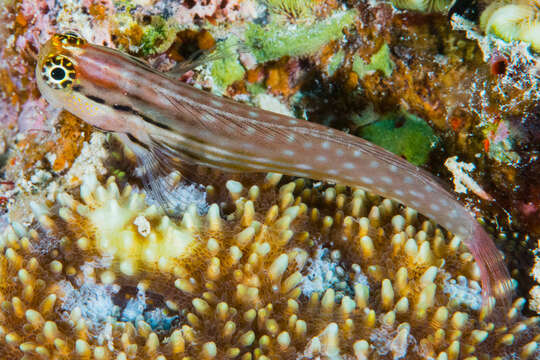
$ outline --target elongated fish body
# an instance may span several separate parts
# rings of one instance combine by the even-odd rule
[[[133,57],[116,50],[87,43],[75,34],[53,36],[41,49],[36,72],[38,86],[43,96],[50,102],[65,109],[97,128],[118,133],[140,158],[143,166],[173,169],[184,161],[230,171],[257,172],[274,172],[361,187],[380,195],[394,199],[417,210],[464,239],[480,268],[485,304],[495,297],[504,299],[511,294],[511,281],[501,255],[490,238],[468,210],[464,207],[428,173],[393,154],[363,139],[316,124],[262,110],[213,95],[172,79]]]

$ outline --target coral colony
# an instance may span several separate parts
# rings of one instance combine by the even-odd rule
[[[0,359],[333,359],[540,359],[540,195],[539,18],[538,0],[420,1],[231,0],[227,1],[110,0],[0,0]],[[385,195],[386,180],[360,187],[309,176],[327,168],[310,169],[305,176],[272,172],[233,172],[186,162],[143,162],[138,147],[126,147],[123,136],[92,127],[86,118],[65,110],[38,83],[57,89],[81,85],[75,92],[87,91],[69,58],[50,56],[35,75],[39,52],[55,33],[68,43],[82,41],[103,46],[139,65],[216,95],[270,111],[320,124],[363,138],[432,173],[478,219],[502,253],[512,279],[513,298],[506,304],[500,297],[492,312],[485,307],[482,263],[476,262],[469,240],[433,220],[441,205],[437,198],[422,211],[409,202],[404,185]],[[137,100],[102,91],[89,106],[108,105],[114,111],[152,120],[153,111],[137,110]],[[306,148],[297,157],[324,156]],[[377,176],[377,168],[367,169],[364,178]],[[399,173],[390,181],[393,186],[406,177]],[[283,142],[275,143],[272,148],[286,150]],[[305,138],[293,137],[296,144],[306,144]],[[495,297],[502,286],[492,282]],[[247,135],[238,146],[251,145]]]

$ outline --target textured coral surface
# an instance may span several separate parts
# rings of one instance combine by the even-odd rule
[[[237,359],[485,359],[540,358],[538,318],[533,313],[540,313],[540,146],[539,67],[537,41],[538,7],[535,1],[462,2],[398,0],[394,1],[286,0],[173,1],[165,0],[0,0],[0,359],[69,358]],[[176,72],[176,65],[202,50],[217,49],[217,57],[203,53],[178,80],[262,108],[322,123],[366,138],[422,166],[448,184],[494,236],[516,281],[516,295],[510,307],[499,305],[488,319],[482,314],[478,270],[462,241],[412,209],[357,189],[273,175],[220,174],[203,168],[188,168],[187,179],[173,173],[178,214],[167,216],[143,189],[132,157],[113,136],[98,132],[76,117],[45,102],[36,88],[34,70],[38,49],[55,32],[74,31],[94,43],[116,48],[147,60],[156,70]],[[527,7],[511,19],[504,7]]]
[[[415,211],[389,200],[338,186],[316,187],[302,179],[283,184],[279,175],[271,174],[264,180],[247,188],[237,181],[226,181],[227,195],[217,196],[217,183],[208,191],[221,199],[222,209],[215,202],[202,217],[192,205],[178,221],[165,216],[155,205],[145,205],[144,194],[134,192],[129,184],[120,190],[113,177],[103,184],[90,174],[72,194],[56,192],[50,208],[33,202],[31,206],[42,231],[30,230],[14,222],[0,239],[3,255],[1,264],[2,278],[14,280],[2,287],[0,355],[13,359],[25,355],[57,358],[72,357],[119,358],[284,359],[309,358],[424,358],[453,359],[474,356],[518,356],[523,359],[537,357],[539,335],[538,319],[519,315],[525,299],[517,299],[512,306],[483,320],[477,268],[458,237],[451,237]]]

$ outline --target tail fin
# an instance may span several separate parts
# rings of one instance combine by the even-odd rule
[[[474,229],[471,237],[467,242],[468,247],[475,259],[480,269],[482,286],[483,310],[483,315],[488,315],[493,309],[496,300],[506,308],[510,305],[513,290],[511,277],[504,262],[503,257],[490,237],[478,222],[474,219]]]

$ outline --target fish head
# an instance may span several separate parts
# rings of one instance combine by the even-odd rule
[[[78,76],[77,57],[88,44],[85,39],[73,32],[53,35],[41,48],[38,57],[36,69],[36,76],[38,88],[47,101],[59,107],[65,107],[65,99],[73,99],[73,90],[77,85],[79,81]]]

